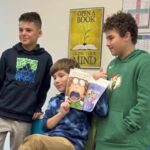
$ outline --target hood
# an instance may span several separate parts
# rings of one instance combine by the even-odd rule
[[[16,51],[25,53],[30,55],[34,54],[34,55],[43,53],[44,51],[45,53],[45,49],[44,48],[40,48],[40,45],[38,44],[37,43],[36,48],[30,51],[27,51],[27,50],[23,48],[21,43],[17,43],[17,44],[12,47],[16,50]]]
[[[135,50],[128,55],[128,56],[123,59],[121,59],[118,57],[117,59],[121,62],[127,62],[133,59],[139,55],[141,55],[143,53],[148,53],[146,51],[137,49]]]

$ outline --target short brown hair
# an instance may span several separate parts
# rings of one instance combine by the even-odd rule
[[[41,18],[39,14],[36,12],[25,12],[27,13],[23,13],[19,18],[19,22],[23,21],[30,22],[34,22],[40,29],[42,25],[42,23]]]
[[[50,74],[51,76],[57,72],[57,71],[62,70],[63,70],[69,74],[70,73],[70,69],[76,68],[80,68],[80,67],[76,60],[67,58],[64,58],[57,60],[52,66],[50,70]]]
[[[132,43],[135,44],[137,43],[138,29],[137,25],[135,20],[130,13],[125,13],[120,11],[118,12],[115,14],[114,14],[106,19],[106,23],[105,21],[103,28],[104,32],[108,31],[109,30],[115,29],[119,34],[122,37],[124,37],[126,32],[130,32],[131,36]]]

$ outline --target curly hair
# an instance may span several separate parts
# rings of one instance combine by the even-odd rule
[[[138,29],[137,25],[135,20],[130,13],[125,13],[120,11],[118,12],[115,14],[114,14],[106,19],[106,22],[104,23],[103,30],[105,32],[109,30],[115,29],[119,34],[122,37],[124,37],[126,33],[126,32],[130,32],[131,36],[132,43],[135,44],[137,43]]]

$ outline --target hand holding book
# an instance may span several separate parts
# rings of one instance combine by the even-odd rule
[[[88,73],[80,69],[71,69],[69,76],[69,77],[66,90],[66,95],[65,99],[70,101],[70,107],[77,109],[86,111],[91,112],[94,108],[97,102],[100,98],[103,93],[106,89],[108,87],[109,81],[106,80],[101,78],[97,80],[96,80]]]
[[[92,74],[92,75],[95,80],[98,80],[100,78],[107,79],[107,75],[103,68],[99,68],[101,69],[97,71]]]

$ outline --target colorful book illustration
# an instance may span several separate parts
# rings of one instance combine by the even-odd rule
[[[109,81],[101,78],[97,80],[95,80],[92,78],[89,82],[88,86],[88,90],[86,95],[84,99],[83,110],[90,112],[93,111],[94,108],[96,104],[104,92],[108,86],[109,85]]]
[[[70,107],[73,108],[90,112],[93,110],[97,102],[100,98],[104,91],[105,91],[109,84],[109,81],[104,79],[94,80],[90,74],[80,69],[71,69],[69,76],[69,77],[68,81],[65,96],[66,94],[65,99],[70,101]]]
[[[65,99],[70,101],[70,107],[75,108],[81,110],[82,110],[83,106],[84,99],[86,95],[88,88],[88,81],[89,81],[91,77],[88,73],[83,71],[79,69],[71,69],[70,72],[68,81],[66,89],[66,95]]]

